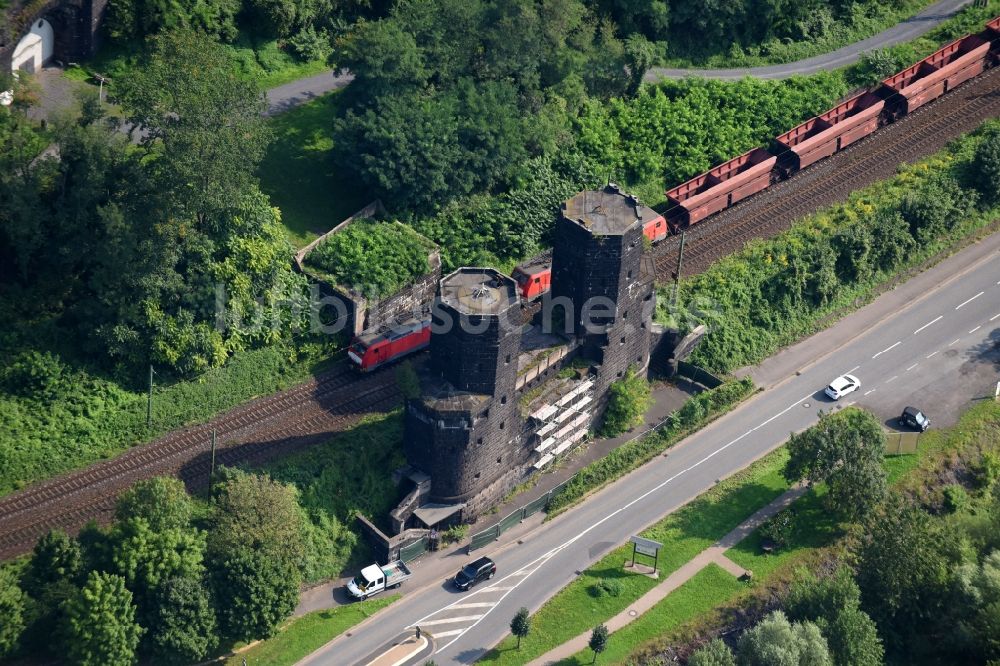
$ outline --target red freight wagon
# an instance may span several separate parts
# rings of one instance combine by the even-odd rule
[[[811,119],[776,138],[776,142],[780,147],[789,151],[781,161],[793,171],[803,168],[821,159],[829,156],[854,142],[874,132],[878,127],[879,117],[885,102],[874,95],[866,92],[848,100],[819,116]]]
[[[358,336],[354,339],[348,350],[348,355],[361,371],[368,372],[411,353],[424,349],[430,344],[431,330],[431,319],[421,321],[412,320],[395,327],[384,333]]]
[[[984,70],[991,43],[977,35],[970,35],[953,42],[916,64],[883,81],[882,96],[888,99],[893,92],[897,93],[903,98],[897,107],[899,115],[911,112],[923,105],[939,97],[963,82],[978,75]]]
[[[1000,35],[1000,15],[986,24],[986,28]]]
[[[549,291],[551,287],[551,263],[547,261],[539,261],[535,263],[523,264],[514,268],[512,276],[518,286],[518,291],[523,299],[532,300]]]
[[[729,207],[740,200],[767,188],[770,184],[771,174],[776,158],[765,150],[758,148],[725,163],[667,192],[667,196],[673,208],[668,215],[673,226],[686,227]]]
[[[654,213],[648,220],[643,222],[643,230],[644,236],[652,242],[657,242],[667,237],[669,232],[669,228],[664,217]],[[644,219],[646,219],[646,212],[652,212],[651,209],[644,209]]]

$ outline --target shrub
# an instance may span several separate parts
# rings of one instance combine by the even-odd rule
[[[956,484],[952,484],[943,488],[942,493],[943,508],[949,513],[954,513],[963,511],[968,508],[970,501],[969,495],[963,487]]]
[[[651,389],[648,380],[636,374],[633,368],[629,368],[625,376],[611,385],[609,402],[604,416],[603,431],[604,436],[614,436],[631,429],[642,423],[643,417],[652,402]]]
[[[1,375],[5,389],[14,394],[47,401],[55,398],[59,395],[65,377],[65,366],[57,356],[51,353],[31,350],[19,353]]]
[[[441,541],[443,544],[456,543],[462,541],[466,536],[469,530],[469,525],[460,524],[458,525],[454,525],[448,528],[441,533]]]
[[[790,509],[785,509],[774,516],[764,523],[759,529],[760,535],[774,543],[778,548],[787,546],[794,529],[794,523],[795,513]]]
[[[987,490],[992,487],[1000,476],[1000,453],[989,451],[984,451],[980,460],[972,467],[976,478],[976,482],[979,487]]]
[[[621,582],[616,579],[610,578],[602,578],[597,584],[591,587],[591,592],[592,596],[599,598],[607,596],[610,597],[619,597],[624,589]]]
[[[330,35],[323,29],[317,30],[310,25],[297,33],[288,40],[288,44],[298,59],[306,62],[311,61],[326,60],[332,51]]]
[[[315,247],[306,259],[306,264],[323,272],[333,283],[353,288],[365,294],[377,297],[390,295],[420,276],[429,272],[428,254],[434,248],[430,242],[403,224],[360,220],[331,236]]]

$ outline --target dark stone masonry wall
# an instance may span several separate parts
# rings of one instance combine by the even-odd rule
[[[90,57],[96,52],[100,42],[100,27],[106,10],[107,0],[57,0],[50,2],[14,2],[4,12],[0,25],[0,70],[9,72],[14,51],[19,41],[30,29],[34,22],[44,19],[52,25],[54,36],[54,50],[53,59],[64,62],[77,61]]]

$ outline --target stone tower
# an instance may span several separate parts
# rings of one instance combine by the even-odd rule
[[[410,464],[431,476],[430,502],[446,504],[469,503],[464,516],[469,517],[504,494],[517,478],[524,453],[519,440],[521,421],[515,392],[520,341],[520,306],[515,281],[490,268],[461,268],[442,279],[434,309],[429,369],[421,379],[422,397],[407,402],[405,448]]]
[[[642,371],[647,366],[649,353],[649,331],[653,310],[654,285],[652,271],[644,255],[643,221],[656,218],[655,212],[644,206],[633,196],[624,193],[613,183],[600,190],[581,192],[564,203],[557,226],[553,254],[552,303],[572,302],[572,312],[566,309],[567,328],[583,340],[583,356],[599,367],[597,393],[602,395],[609,384],[622,376],[630,366]]]

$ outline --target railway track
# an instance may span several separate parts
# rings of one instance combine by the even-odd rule
[[[824,207],[843,201],[854,191],[895,174],[898,165],[926,157],[938,151],[955,138],[977,127],[985,120],[1000,116],[1000,66],[990,70],[935,101],[840,152],[800,172],[790,179],[782,182],[687,230],[682,274],[688,276],[702,272],[718,259],[738,251],[750,240],[773,237],[791,226],[793,222]],[[653,250],[657,280],[669,282],[677,266],[680,237],[670,237]]]
[[[38,538],[52,528],[74,533],[89,521],[109,522],[117,496],[137,480],[163,474],[177,475],[193,490],[208,485],[211,431],[218,432],[217,464],[255,464],[320,443],[351,426],[363,415],[398,405],[400,397],[391,370],[358,377],[343,360],[332,369],[310,381],[286,391],[258,399],[234,409],[208,423],[179,430],[102,463],[42,483],[0,499],[0,560],[29,552]],[[804,215],[845,199],[852,191],[893,174],[900,163],[926,157],[988,118],[1000,116],[1000,68],[993,69],[940,99],[824,161],[689,230],[686,241],[684,275],[703,272],[712,262],[742,248],[749,240],[774,236]],[[679,240],[676,236],[658,245],[653,252],[658,280],[669,281],[676,264]]]
[[[105,524],[112,516],[117,496],[137,480],[159,475],[175,475],[182,479],[191,490],[207,487],[211,464],[210,443],[212,429],[217,433],[217,465],[256,464],[318,444],[351,426],[367,413],[386,410],[398,404],[400,397],[392,372],[379,372],[359,378],[345,362],[311,381],[284,392],[256,400],[232,410],[210,423],[174,432],[113,459],[36,485],[24,491],[0,499],[0,559],[7,559],[29,551],[40,536],[53,529],[74,533],[92,519]]]

